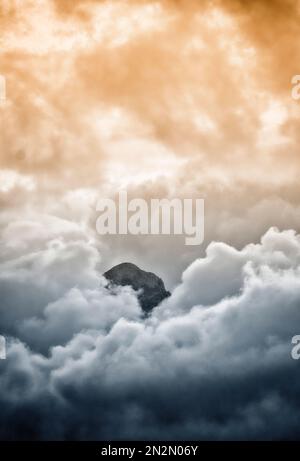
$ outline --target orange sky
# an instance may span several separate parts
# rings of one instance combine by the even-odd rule
[[[42,213],[80,223],[88,228],[93,222],[93,204],[98,195],[112,195],[123,186],[134,196],[199,196],[207,199],[207,240],[218,239],[239,245],[256,239],[273,224],[281,228],[300,228],[298,203],[300,166],[299,139],[300,104],[291,98],[291,77],[300,73],[300,39],[299,2],[283,0],[166,1],[0,0],[0,74],[6,77],[7,101],[0,109],[0,155],[1,167],[0,202],[9,219]],[[119,242],[116,252],[126,248],[125,255],[137,258],[140,253],[149,257],[152,264],[161,264],[160,255],[151,253],[152,241],[146,242]],[[183,266],[191,256],[181,252]],[[174,241],[167,250],[174,251]]]

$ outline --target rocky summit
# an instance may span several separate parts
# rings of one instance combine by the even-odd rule
[[[152,273],[142,270],[137,266],[131,263],[126,262],[115,266],[106,272],[104,273],[104,277],[109,281],[109,285],[130,286],[135,290],[139,291],[138,298],[142,308],[147,314],[164,299],[170,296],[170,292],[165,289],[164,282],[159,277]]]

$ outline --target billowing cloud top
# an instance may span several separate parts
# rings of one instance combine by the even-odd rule
[[[104,288],[105,283],[95,277],[95,261],[92,250],[80,241],[60,245],[55,241],[43,252],[4,264],[1,270],[1,289],[5,294],[2,303],[4,314],[1,319],[1,330],[10,334],[6,361],[1,363],[0,396],[1,394],[0,438],[23,439],[156,439],[163,438],[221,439],[294,438],[299,436],[299,409],[299,364],[291,358],[291,337],[296,334],[300,319],[300,236],[291,231],[281,232],[272,228],[257,245],[249,245],[240,251],[221,243],[211,243],[205,257],[194,262],[183,274],[182,281],[174,291],[146,320],[142,317],[135,293],[125,287],[112,294]],[[73,273],[55,276],[66,260],[72,261]],[[43,274],[37,279],[36,269]]]

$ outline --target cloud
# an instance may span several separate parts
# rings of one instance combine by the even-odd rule
[[[163,303],[172,311],[176,309],[185,310],[197,305],[209,306],[217,303],[226,297],[238,295],[254,272],[264,271],[266,267],[271,271],[285,270],[298,267],[300,262],[300,242],[299,237],[293,230],[279,233],[277,229],[271,228],[262,238],[260,244],[249,244],[240,251],[226,244],[219,242],[213,242],[208,245],[205,258],[200,258],[193,262],[184,272],[182,276],[182,282],[174,291],[171,298]]]
[[[0,107],[1,138],[0,205],[0,286],[1,300],[0,333],[8,336],[8,360],[0,362],[0,438],[47,439],[201,438],[298,438],[299,400],[297,363],[290,359],[290,340],[299,324],[299,130],[299,105],[290,97],[292,75],[299,74],[299,10],[297,1],[264,1],[216,0],[212,2],[153,1],[2,1],[0,7],[1,44],[0,73],[7,78],[7,102]],[[97,197],[112,197],[125,183],[130,196],[143,198],[204,197],[206,201],[206,241],[201,248],[185,248],[179,237],[100,237],[95,234],[95,205]],[[129,260],[158,273],[174,293],[146,321],[141,318],[136,296],[130,289],[108,292],[100,273],[121,260]]]
[[[239,1],[191,2],[121,2],[55,2],[43,0],[22,5],[13,22],[10,14],[2,15],[11,29],[4,29],[1,73],[6,76],[9,103],[0,113],[6,129],[0,142],[4,166],[39,176],[46,174],[59,188],[61,176],[64,180],[64,187],[98,185],[102,179],[102,166],[117,146],[120,153],[119,159],[122,166],[130,155],[130,138],[138,132],[144,145],[149,144],[149,149],[141,149],[139,160],[141,170],[148,171],[150,144],[155,141],[170,149],[177,158],[188,161],[184,177],[185,181],[201,170],[202,175],[234,181],[253,175],[260,184],[275,183],[285,184],[298,176],[299,162],[298,149],[298,106],[290,98],[291,78],[297,72],[299,23],[296,2],[252,2],[251,6]],[[261,115],[271,109],[273,116],[275,102],[278,111],[286,115],[280,120],[272,118],[267,133]],[[120,110],[122,114],[109,136],[103,136],[103,131],[109,132],[110,113]],[[67,13],[75,10],[82,12],[82,17]],[[133,124],[128,131],[128,118]],[[57,14],[57,8],[67,14]]]
[[[49,216],[32,216],[28,219],[20,219],[7,225],[2,232],[4,247],[2,255],[0,283],[1,297],[1,313],[0,330],[24,339],[30,344],[47,351],[50,345],[66,343],[80,329],[93,327],[107,329],[110,324],[126,314],[131,318],[138,318],[141,312],[136,296],[125,288],[111,296],[104,287],[106,282],[99,273],[100,255],[93,242],[78,224]]]
[[[43,318],[36,317],[25,319],[19,328],[20,335],[30,344],[38,349],[42,347],[46,353],[50,345],[66,344],[78,331],[93,329],[98,330],[109,331],[118,319],[125,317],[128,319],[138,319],[142,314],[141,310],[136,297],[132,291],[124,288],[119,290],[113,295],[109,294],[106,289],[100,286],[98,289],[90,290],[80,290],[76,288],[70,290],[61,298],[47,305],[43,312]]]
[[[75,204],[86,190],[93,198],[113,196],[124,185],[139,197],[176,196],[206,198],[206,241],[202,251],[211,240],[220,240],[240,248],[249,242],[258,242],[261,235],[274,225],[281,229],[293,228],[300,232],[298,204],[299,146],[299,105],[290,98],[290,78],[297,70],[299,24],[295,1],[257,2],[223,1],[207,2],[95,1],[57,2],[43,0],[38,2],[29,1],[1,11],[3,52],[0,58],[0,71],[7,79],[7,103],[0,111],[1,124],[5,127],[0,136],[1,166],[1,182],[10,183],[9,190],[0,190],[0,207],[7,209],[2,219],[9,223],[30,210],[40,215],[44,213],[75,222],[90,219],[89,238],[95,230],[92,211],[93,199],[85,200],[79,211]],[[140,263],[145,257],[154,270],[162,272],[168,284],[174,285],[183,269],[200,254],[187,249],[175,239],[133,241],[128,237],[111,248],[109,238],[103,260],[107,265],[124,258]],[[168,270],[170,256],[174,251],[178,264]]]
[[[298,419],[299,413],[298,363],[290,358],[291,340],[300,322],[300,237],[293,231],[280,232],[272,228],[262,239],[260,244],[248,245],[240,251],[220,243],[211,243],[206,257],[194,262],[184,273],[182,282],[169,299],[156,309],[150,318],[142,320],[139,316],[134,294],[123,290],[115,296],[107,292],[74,288],[63,297],[43,308],[39,320],[30,313],[23,325],[24,331],[35,336],[29,349],[26,341],[12,338],[8,341],[7,360],[1,362],[0,394],[2,411],[0,416],[1,438],[16,439],[225,439],[291,439],[299,437]],[[50,349],[47,354],[39,352],[48,342]],[[221,261],[223,270],[219,273]]]

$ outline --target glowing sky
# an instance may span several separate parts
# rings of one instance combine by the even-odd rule
[[[44,0],[8,1],[0,0],[0,72],[7,81],[7,99],[0,111],[0,151],[1,167],[0,202],[2,206],[1,228],[4,233],[7,223],[40,220],[42,215],[81,226],[94,240],[94,203],[98,195],[112,196],[124,186],[134,197],[198,196],[207,200],[206,242],[216,239],[240,245],[258,239],[271,225],[299,230],[298,181],[300,170],[299,141],[300,105],[291,98],[291,77],[300,72],[300,40],[299,3],[295,1],[244,1],[240,0],[190,1],[171,0],[149,1]],[[170,280],[195,257],[175,239],[155,240],[143,239],[97,242],[105,264],[107,253],[113,263],[130,258],[162,272],[174,254],[178,263]]]

